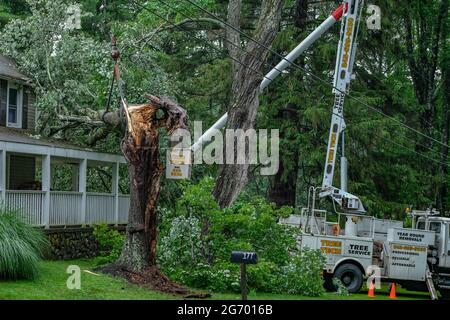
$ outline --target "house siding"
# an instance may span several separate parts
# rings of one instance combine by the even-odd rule
[[[29,89],[29,91],[27,95],[28,100],[27,107],[27,129],[34,131],[35,130],[36,118],[36,109],[35,105],[36,101],[36,96],[32,89]]]
[[[7,102],[7,81],[3,79],[0,79],[0,126],[6,126]]]

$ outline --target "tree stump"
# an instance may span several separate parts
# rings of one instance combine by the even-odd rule
[[[159,269],[156,264],[157,226],[157,219],[156,206],[160,189],[160,179],[163,172],[163,166],[159,159],[158,142],[159,138],[158,129],[165,127],[169,135],[178,129],[187,129],[187,116],[186,111],[175,103],[165,98],[161,98],[151,95],[146,95],[151,103],[140,105],[134,105],[127,108],[131,123],[127,123],[127,129],[121,147],[123,153],[128,163],[130,179],[130,205],[128,223],[124,245],[119,260],[101,269],[104,272],[123,277],[133,283],[144,285],[148,285],[154,289],[169,293],[185,295],[191,293],[186,289],[168,279]],[[158,119],[159,109],[163,115]]]

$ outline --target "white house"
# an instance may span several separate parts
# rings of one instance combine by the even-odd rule
[[[46,228],[66,226],[81,226],[96,223],[123,224],[127,223],[127,218],[130,196],[119,194],[119,166],[126,163],[122,155],[97,152],[60,142],[34,138],[32,134],[36,124],[35,94],[30,83],[30,79],[18,70],[14,61],[0,54],[0,200],[5,206],[19,209],[27,222],[37,226],[42,226]],[[112,167],[111,192],[106,193],[93,193],[87,192],[87,167],[106,166]],[[72,191],[58,191],[52,189],[52,177],[54,169],[59,164],[71,165],[72,170]]]

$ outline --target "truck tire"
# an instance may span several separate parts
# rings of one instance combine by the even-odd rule
[[[363,275],[360,269],[356,265],[347,263],[342,265],[337,268],[334,274],[334,277],[340,280],[350,293],[355,293],[359,292],[363,284]]]

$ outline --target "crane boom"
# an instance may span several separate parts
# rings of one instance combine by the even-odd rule
[[[334,85],[333,92],[335,95],[329,135],[327,151],[323,177],[321,197],[329,196],[345,210],[350,212],[359,213],[365,213],[365,210],[359,198],[347,192],[346,179],[346,160],[345,155],[342,155],[341,162],[341,188],[337,188],[333,186],[333,182],[336,160],[340,136],[343,141],[343,133],[346,127],[343,110],[346,94],[349,90],[357,45],[356,41],[363,0],[344,0],[344,5],[348,8],[342,19],[340,38],[337,54],[334,78]]]
[[[293,50],[285,57],[268,73],[264,77],[260,85],[260,91],[262,91],[269,86],[270,83],[284,71],[289,67],[293,65],[294,61],[304,52],[327,31],[337,22],[341,19],[344,11],[344,4],[342,4],[334,10],[328,18],[324,21]],[[206,142],[210,141],[216,130],[220,130],[226,125],[228,117],[228,113],[226,113],[218,120],[191,146],[191,150],[194,152],[201,148]]]

